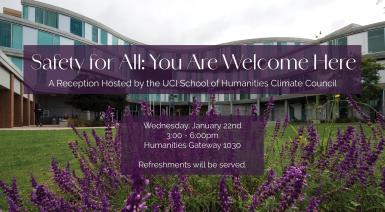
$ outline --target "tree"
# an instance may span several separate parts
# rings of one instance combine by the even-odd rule
[[[378,85],[380,77],[378,73],[379,70],[383,70],[384,68],[385,67],[381,64],[376,62],[376,60],[372,58],[364,58],[362,61],[362,93],[359,95],[357,95],[357,100],[364,103],[368,103],[368,104],[376,100],[378,100],[381,96],[381,92],[382,88]]]
[[[95,112],[95,120],[98,120],[100,117],[100,113],[106,110],[107,106],[110,106],[118,110],[122,111],[127,104],[126,97],[126,95],[114,95],[92,94],[85,94],[83,95],[71,95],[67,98],[66,103],[73,106],[74,107],[81,110],[87,110]]]

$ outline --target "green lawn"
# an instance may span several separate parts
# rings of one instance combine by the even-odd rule
[[[43,182],[47,185],[51,185],[51,172],[49,172],[50,162],[53,156],[58,160],[60,164],[65,164],[66,161],[75,161],[67,144],[68,142],[76,139],[77,137],[72,130],[56,130],[54,131],[0,131],[0,148],[1,152],[0,167],[0,179],[4,180],[8,183],[11,181],[12,177],[16,177],[19,188],[23,196],[28,199],[31,191],[30,179],[29,177],[32,172],[39,182]],[[2,194],[0,194],[0,209],[6,208],[6,204]]]
[[[62,167],[66,161],[70,161],[76,167],[75,161],[72,156],[71,152],[68,147],[68,142],[78,139],[72,130],[58,130],[54,131],[0,131],[0,147],[1,151],[0,168],[0,179],[5,180],[8,184],[12,178],[16,176],[18,185],[24,200],[29,200],[29,196],[31,191],[30,176],[32,172],[38,181],[50,187],[54,190],[58,190],[53,185],[51,178],[51,173],[49,170],[51,157],[55,156]],[[319,124],[317,126],[321,139],[327,139],[330,133],[334,134],[337,127],[346,128],[346,124],[331,125],[329,124]],[[294,138],[296,126],[293,127],[289,126],[282,141],[287,140],[289,137]],[[6,209],[6,203],[2,194],[0,194],[0,209]],[[271,134],[274,126],[269,126],[265,137],[267,141]],[[273,155],[267,163],[271,165],[277,162]],[[202,184],[202,178],[193,181]],[[103,129],[98,129],[98,134],[103,133]],[[204,189],[210,189],[209,185]]]

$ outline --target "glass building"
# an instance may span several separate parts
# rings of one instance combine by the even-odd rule
[[[21,0],[22,12],[4,8],[0,16],[0,50],[6,64],[10,64],[11,70],[0,72],[0,92],[8,91],[11,84],[21,87],[23,79],[23,45],[127,45],[144,44],[127,37],[99,22],[69,10],[33,0]],[[333,45],[360,45],[363,55],[371,55],[383,64],[385,57],[385,21],[364,26],[351,24],[317,40],[287,37],[280,37],[260,38],[228,42],[227,44],[278,45],[304,45],[308,44]],[[282,119],[287,113],[291,121],[323,120],[328,119],[328,97],[316,95],[277,95],[272,120]],[[138,103],[143,100],[148,101],[156,114],[165,113],[171,115],[186,115],[190,113],[192,101],[194,97],[202,102],[202,111],[208,110],[209,100],[208,94],[152,94],[148,95],[138,94],[127,94],[127,99],[130,103],[131,111],[139,113]],[[257,105],[257,111],[262,111],[264,103],[269,98],[269,94],[261,95],[240,93],[242,94],[215,94],[218,111],[223,115],[239,113],[248,114],[252,105]],[[65,115],[74,115],[86,119],[91,119],[92,113],[85,111],[80,111],[66,104],[62,95],[25,95],[21,93],[32,105],[39,102],[45,110],[44,115],[49,121],[54,117],[61,117]],[[30,121],[20,121],[16,124],[3,124],[1,127],[26,125],[30,124],[33,117],[31,116]],[[385,72],[381,71],[380,87],[385,84]],[[0,117],[10,111],[3,106],[0,109]],[[380,106],[383,113],[385,106],[382,98],[376,104]],[[5,98],[1,104],[8,105],[10,100]],[[29,110],[34,109],[30,105]],[[10,82],[11,78],[16,80]],[[26,111],[24,117],[28,116]]]

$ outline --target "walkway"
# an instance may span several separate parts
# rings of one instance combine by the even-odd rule
[[[8,130],[15,131],[27,131],[44,130],[69,130],[73,129],[70,127],[66,127],[58,125],[44,125],[41,127],[37,127],[34,125],[30,125],[32,126],[15,127],[11,128],[0,128],[0,131],[10,131]],[[78,127],[75,129],[92,129],[103,128],[105,127]]]

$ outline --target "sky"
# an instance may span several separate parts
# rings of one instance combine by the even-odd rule
[[[132,39],[148,44],[218,44],[238,40],[265,37],[299,37],[313,39],[321,32],[321,37],[349,24],[353,23],[364,25],[381,21],[385,21],[385,2],[381,0],[267,0],[171,0],[39,0],[43,2],[68,9],[98,21],[108,26]],[[6,6],[15,9],[21,10],[20,0],[0,0],[0,7]]]

